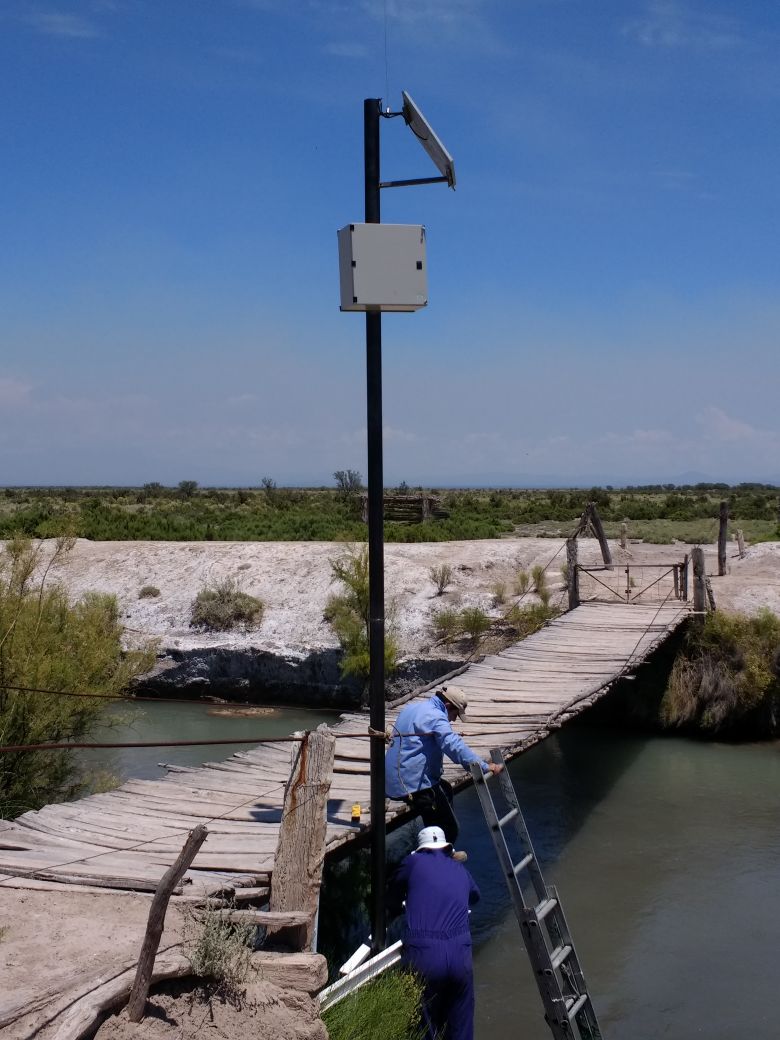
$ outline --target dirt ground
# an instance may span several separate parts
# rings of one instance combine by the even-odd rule
[[[335,644],[321,614],[332,588],[329,562],[345,547],[326,543],[95,543],[80,540],[54,575],[75,599],[90,590],[116,593],[132,637],[157,636],[162,647],[251,646],[277,652],[301,652]],[[109,976],[132,963],[140,947],[151,897],[139,894],[23,891],[0,887],[0,1020],[49,993],[64,992],[78,975]],[[523,539],[386,546],[387,592],[404,653],[424,656],[431,648],[430,621],[433,610],[446,606],[479,605],[491,610],[497,582],[510,584],[518,567],[550,564],[548,573],[555,600],[564,596],[560,568],[566,554],[562,539]],[[210,1009],[171,991],[159,998],[159,1012],[140,1030],[119,1018],[102,1027],[99,1040],[165,1040],[182,1037],[223,1037],[234,1040],[253,1034],[271,1040],[323,1037],[309,1010],[292,1008],[274,993],[258,993],[254,1006],[239,1013],[228,1007]],[[735,544],[729,543],[727,576],[711,580],[718,607],[752,612],[765,605],[780,615],[780,542],[749,546],[745,559],[738,559]],[[267,612],[258,631],[230,636],[195,633],[188,625],[189,605],[199,589],[228,575],[241,578],[244,588],[264,600]],[[626,552],[612,545],[616,564],[681,560],[690,547],[680,544],[665,546],[630,543]],[[429,568],[445,562],[453,568],[453,582],[443,597],[437,596],[428,575]],[[22,1022],[0,1029],[2,1038],[30,1037],[40,1016],[33,1013]],[[580,544],[580,562],[595,564],[600,560],[597,542],[585,538]],[[181,920],[172,913],[160,949],[180,940]],[[138,590],[149,583],[161,590],[159,599],[138,599]],[[707,571],[717,573],[715,546],[706,546]]]
[[[317,1003],[305,994],[281,989],[267,983],[251,983],[245,996],[238,1004],[205,992],[201,989],[192,990],[190,982],[182,981],[163,985],[151,998],[143,1021],[136,1024],[129,1022],[125,1011],[110,1017],[96,1033],[95,1040],[210,1040],[313,1040],[327,1040],[327,1031],[319,1016]]]
[[[92,542],[80,539],[51,576],[65,585],[72,599],[94,590],[116,594],[129,643],[151,637],[159,639],[161,650],[207,647],[255,648],[281,654],[300,654],[337,644],[322,614],[328,598],[334,591],[330,562],[346,550],[340,543],[224,543]],[[511,590],[517,569],[545,565],[554,603],[564,599],[561,566],[566,557],[563,539],[537,538],[508,539],[385,546],[387,612],[397,631],[402,655],[423,657],[432,652],[431,618],[442,607],[478,606],[491,611],[497,584]],[[719,607],[752,610],[763,604],[780,613],[780,543],[765,543],[749,548],[745,560],[736,559],[736,543],[729,543],[730,576],[713,581]],[[228,577],[237,579],[245,591],[260,598],[267,607],[260,627],[248,633],[205,633],[189,628],[191,603],[200,589]],[[627,553],[611,542],[615,562],[680,561],[691,548],[680,543],[665,546],[630,542]],[[430,568],[448,563],[454,576],[444,595],[438,597],[429,576]],[[597,541],[585,538],[579,541],[579,562],[593,565],[601,561]],[[717,573],[715,546],[706,546],[708,572]],[[139,599],[139,590],[147,584],[160,589],[160,597]]]

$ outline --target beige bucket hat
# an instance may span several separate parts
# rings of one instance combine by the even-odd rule
[[[467,706],[467,699],[464,691],[459,687],[452,685],[445,685],[440,688],[439,693],[441,697],[456,709],[459,719],[464,720]]]

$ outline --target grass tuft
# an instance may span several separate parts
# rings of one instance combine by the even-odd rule
[[[322,1016],[331,1040],[365,1040],[369,1037],[373,1040],[422,1040],[427,1035],[422,1022],[422,1004],[423,984],[417,976],[405,970],[388,970],[325,1011]]]

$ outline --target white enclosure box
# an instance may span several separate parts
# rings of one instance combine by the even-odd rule
[[[420,225],[403,225],[362,223],[348,225],[338,231],[339,252],[341,311],[415,311],[427,305],[427,280],[425,238],[425,228]]]

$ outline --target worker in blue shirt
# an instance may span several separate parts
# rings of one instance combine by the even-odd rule
[[[430,1040],[474,1040],[474,992],[471,937],[468,918],[470,906],[479,900],[481,894],[467,869],[452,857],[452,849],[441,828],[434,826],[420,830],[417,850],[403,860],[390,885],[391,905],[405,900],[405,927],[402,961],[421,976],[425,984],[423,1010]]]
[[[483,761],[451,727],[456,718],[464,719],[467,702],[463,689],[450,685],[441,687],[429,700],[412,702],[401,710],[389,735],[390,742],[385,761],[386,797],[407,802],[421,817],[425,826],[437,825],[443,829],[448,842],[455,842],[458,832],[458,824],[452,808],[452,787],[442,777],[444,755],[467,769],[473,763],[479,763],[483,772],[500,772],[503,766]]]

